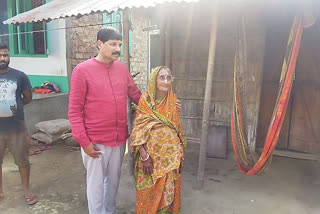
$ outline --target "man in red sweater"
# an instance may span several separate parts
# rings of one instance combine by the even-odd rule
[[[89,214],[109,214],[114,213],[116,206],[116,196],[118,191],[122,161],[124,156],[126,139],[128,138],[127,115],[127,96],[137,105],[141,95],[140,91],[134,83],[126,66],[117,60],[120,56],[122,41],[122,36],[115,28],[107,27],[100,30],[97,35],[97,45],[99,52],[97,56],[77,65],[73,71],[71,81],[69,104],[69,118],[71,125],[73,137],[81,146],[82,159],[87,172],[87,193]]]

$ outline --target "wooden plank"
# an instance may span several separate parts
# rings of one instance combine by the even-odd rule
[[[189,101],[193,100],[198,101],[202,101],[205,99],[202,97],[186,97],[178,96],[179,99],[188,101],[189,99]],[[224,100],[212,99],[212,101],[211,99],[212,103],[223,103],[232,104],[232,100],[228,99],[230,100]],[[254,104],[257,102],[255,101],[250,101],[246,103],[250,104]]]
[[[189,78],[188,76],[188,78],[176,76],[174,76],[174,81],[180,80],[185,81],[206,81],[206,79],[204,78],[195,78],[197,77],[193,78]]]
[[[205,90],[204,85],[205,85],[203,82],[199,81],[175,81],[173,87],[174,90],[177,95],[183,97],[189,96],[196,97],[204,97]],[[192,89],[192,91],[188,90],[185,88]]]
[[[186,137],[186,139],[188,142],[192,141],[190,142],[195,142],[200,144],[200,138]]]
[[[175,58],[177,57],[172,58],[172,68],[173,76],[182,76],[187,77],[191,79],[197,79],[202,78],[200,79],[205,79],[206,75],[205,71],[207,70],[207,64],[206,66],[207,59],[207,57],[205,61],[203,60],[195,60],[195,58],[198,59],[200,58],[196,57],[195,55],[193,59],[189,59],[182,56],[180,59]],[[175,44],[173,44],[173,49],[175,49]],[[176,53],[172,53],[173,57]]]
[[[130,70],[129,47],[129,32],[130,28],[129,17],[129,10],[127,9],[126,8],[123,12],[123,62]],[[134,169],[134,160],[133,153],[130,152],[130,137],[128,140],[127,146],[128,154],[129,168],[129,172],[132,176],[133,175]],[[131,105],[129,101],[127,103],[127,119],[128,129],[130,133],[132,129],[132,121],[131,114],[132,110],[131,109]]]
[[[273,155],[283,157],[299,159],[308,160],[316,161],[320,161],[320,155],[318,154],[311,154],[298,152],[286,150],[274,150]],[[263,149],[262,148],[258,148],[257,151],[261,153]]]
[[[212,88],[212,82],[214,71],[215,60],[216,44],[217,37],[218,15],[218,11],[219,1],[215,0],[213,6],[212,17],[212,21],[210,37],[210,41],[208,57],[207,75],[206,84],[204,104],[203,111],[202,128],[201,135],[200,149],[199,160],[198,170],[197,183],[197,189],[201,189],[203,187],[204,179],[205,167],[206,157],[208,138],[208,132],[210,113],[211,98]]]
[[[67,72],[68,86],[70,86],[70,83],[73,69],[72,66],[72,45],[73,47],[72,40],[72,24],[71,17],[69,17],[65,19],[66,31],[66,58]]]
[[[123,12],[123,55],[122,62],[130,69],[129,51],[129,32],[130,28],[129,17],[129,13],[128,9],[125,9]]]
[[[259,110],[259,116],[257,132],[257,143],[256,147],[262,148],[264,145],[272,116],[272,115],[276,100],[279,87],[279,82],[282,65],[286,49],[292,18],[283,17],[278,19],[273,16],[271,17],[266,17],[265,20],[267,31],[266,35],[265,58],[263,76],[261,92],[261,98]],[[290,120],[291,101],[289,101],[287,113],[281,130],[276,148],[279,149],[287,149],[288,143]],[[278,15],[280,11],[273,12],[273,13]]]
[[[185,119],[181,118],[182,127],[185,133],[185,136],[196,138],[200,138],[201,136],[201,128],[200,130],[201,124],[201,120],[195,120]]]
[[[160,50],[161,61],[160,59],[161,65],[165,65],[165,58],[166,52],[165,48],[166,44],[166,37],[165,33],[166,27],[166,13],[164,9],[164,6],[160,6],[158,9],[158,11],[163,10],[163,14],[164,15],[160,16],[160,48],[159,52]]]
[[[228,100],[218,101],[220,100],[213,100],[211,103],[210,112],[211,112],[210,116],[210,120],[213,119],[218,121],[222,121],[226,123],[230,123],[230,119],[231,113],[230,109],[232,108],[232,101]],[[204,105],[203,99],[187,99],[181,98],[182,104],[183,102],[182,116],[193,117],[201,117],[202,119],[203,107],[203,103]],[[199,128],[199,133],[200,131],[200,126]],[[248,106],[251,107],[251,104]],[[253,108],[248,108],[251,109]]]
[[[320,122],[319,118],[320,110],[320,76],[319,72],[320,62],[320,39],[318,35],[319,23],[312,27],[304,30],[300,51],[297,63],[293,92],[293,105],[288,149],[302,152],[313,153],[320,153]]]
[[[179,117],[183,119],[196,120],[202,120],[202,117],[193,117],[185,116],[181,116]],[[225,124],[228,123],[228,124],[231,122],[220,121],[213,119],[209,119],[210,122],[221,123]]]
[[[165,65],[171,68],[171,49],[171,42],[172,44],[171,38],[172,40],[171,31],[171,24],[170,20],[171,14],[171,9],[169,8],[167,12],[166,20],[165,31]]]

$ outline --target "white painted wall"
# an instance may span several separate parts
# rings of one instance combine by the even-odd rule
[[[63,20],[56,20],[52,21],[47,24],[48,32],[48,50],[49,50],[47,58],[39,57],[11,57],[10,66],[16,69],[20,70],[29,75],[42,75],[63,76],[67,76],[66,50],[66,29],[60,29],[58,28],[65,28],[66,26],[64,18]],[[49,31],[53,29],[58,29],[58,30]]]

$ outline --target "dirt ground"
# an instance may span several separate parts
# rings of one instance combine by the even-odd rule
[[[231,154],[227,160],[215,159],[208,159],[206,169],[206,178],[203,190],[197,191],[193,189],[195,182],[197,171],[199,144],[189,144],[186,156],[186,165],[182,180],[182,211],[186,214],[312,214],[320,214],[320,167],[318,162],[274,157],[271,167],[267,173],[261,176],[243,176],[238,169],[235,160]],[[36,205],[30,206],[26,205],[23,199],[18,170],[13,163],[11,155],[6,155],[3,167],[3,183],[6,199],[0,202],[0,214],[88,214],[85,189],[85,173],[82,164],[79,150],[61,145],[55,145],[52,149],[30,157],[32,165],[31,180],[33,192],[39,196],[40,200]],[[122,174],[118,198],[117,214],[128,214],[135,213],[135,192],[132,178],[129,174],[127,156],[122,167]]]

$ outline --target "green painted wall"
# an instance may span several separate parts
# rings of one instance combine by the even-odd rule
[[[46,81],[48,81],[58,85],[60,89],[61,92],[67,92],[69,91],[68,82],[67,76],[55,76],[37,75],[28,75],[29,78],[31,83],[32,87],[39,86],[41,86],[42,83]]]

